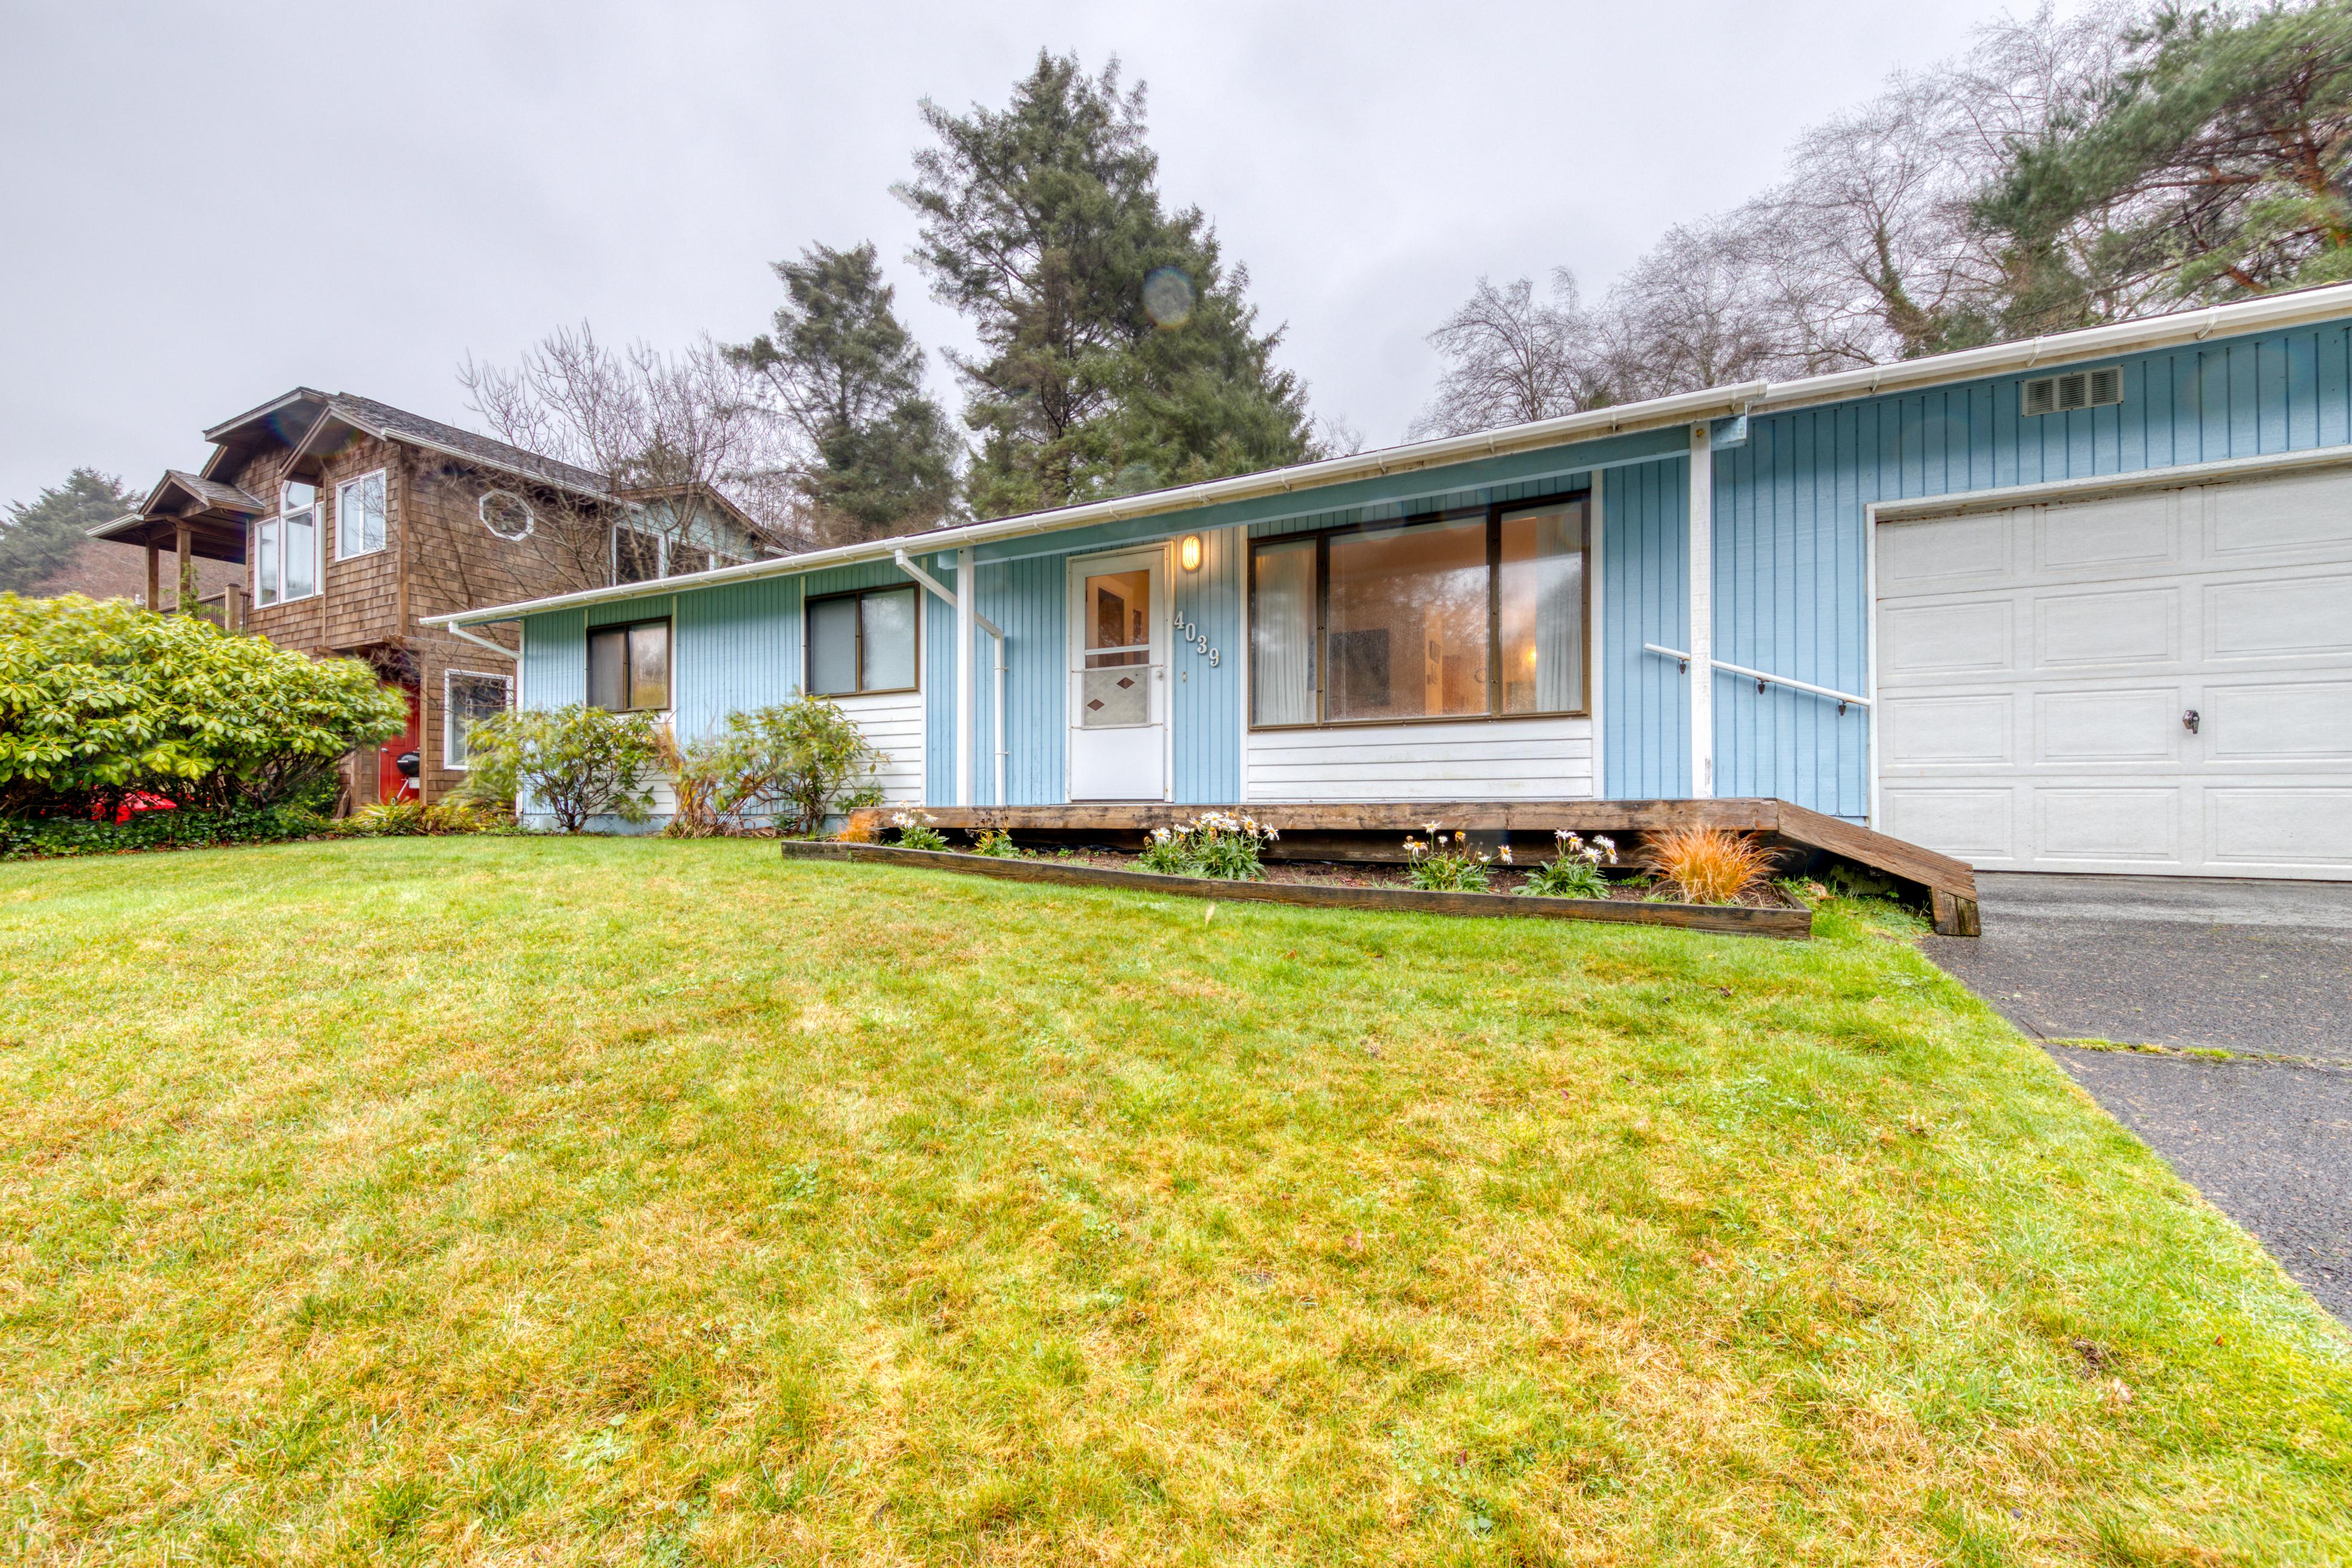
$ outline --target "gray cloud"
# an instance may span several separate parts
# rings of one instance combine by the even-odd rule
[[[744,4],[0,5],[0,498],[26,497],[80,462],[121,472],[136,486],[203,455],[197,429],[301,382],[464,420],[452,367],[467,354],[504,359],[555,324],[588,318],[607,339],[742,338],[763,324],[775,293],[764,263],[813,241],[878,243],[921,340],[933,350],[963,335],[903,261],[913,224],[887,191],[922,139],[915,100],[998,103],[1041,45],[1122,61],[1149,83],[1166,193],[1210,212],[1269,321],[1288,322],[1286,361],[1309,378],[1318,412],[1346,416],[1376,444],[1397,440],[1436,375],[1422,337],[1483,271],[1510,277],[1566,263],[1600,286],[1673,221],[1731,204],[1769,181],[1796,131],[1871,91],[1888,70],[1950,54],[1993,4],[1912,8],[1864,0],[1797,0],[1787,5],[1171,4],[814,6]]]

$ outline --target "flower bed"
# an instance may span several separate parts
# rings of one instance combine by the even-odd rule
[[[786,840],[780,843],[783,858],[927,867],[1009,880],[1082,886],[1127,887],[1194,898],[1486,917],[1549,918],[1663,925],[1715,932],[1802,939],[1811,936],[1811,914],[1803,904],[1768,886],[1751,904],[1700,904],[1662,900],[1650,890],[1612,883],[1608,898],[1575,898],[1524,895],[1493,889],[1528,873],[1489,872],[1489,891],[1432,890],[1402,884],[1393,869],[1297,862],[1267,864],[1258,879],[1232,880],[1138,869],[1139,857],[1097,851],[1034,854],[973,853],[860,842],[823,842]]]

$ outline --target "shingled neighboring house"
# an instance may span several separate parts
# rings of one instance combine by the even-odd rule
[[[515,670],[510,641],[422,624],[422,619],[509,601],[697,571],[775,554],[780,542],[726,498],[702,486],[618,492],[595,473],[353,394],[299,388],[203,433],[215,450],[198,472],[167,471],[136,512],[91,530],[95,538],[146,550],[147,603],[176,609],[183,581],[197,584],[187,604],[228,626],[309,653],[362,657],[409,698],[408,731],[346,766],[352,805],[401,797],[436,800],[464,782],[464,725],[511,705]],[[232,562],[243,579],[219,593],[203,594],[198,561]]]

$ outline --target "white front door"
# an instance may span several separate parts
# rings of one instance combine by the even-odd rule
[[[1167,799],[1167,664],[1171,638],[1168,626],[1163,549],[1076,559],[1069,565],[1069,798],[1073,800],[1160,800]]]
[[[2352,470],[2336,469],[1880,527],[1878,541],[1878,708],[1882,829],[1987,868],[2352,880]]]

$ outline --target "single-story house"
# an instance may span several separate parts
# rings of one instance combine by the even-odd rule
[[[887,754],[890,797],[942,805],[1778,797],[1994,868],[2352,879],[2352,286],[2337,286],[1827,376],[1735,385],[1162,491],[436,618],[457,631],[520,623],[520,703],[663,710],[686,733],[803,688],[836,695]]]

